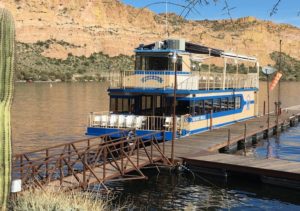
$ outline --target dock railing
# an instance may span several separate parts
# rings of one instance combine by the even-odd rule
[[[17,154],[13,156],[13,179],[21,179],[22,183],[23,189],[39,186],[49,185],[73,189],[79,187],[85,190],[88,185],[95,183],[101,184],[105,187],[104,182],[118,180],[145,179],[146,177],[140,170],[143,166],[160,162],[168,165],[172,165],[165,153],[165,144],[164,131],[150,133],[143,136],[128,136],[128,131],[124,130],[119,130],[118,132],[107,134],[101,136],[62,144],[21,154]],[[120,138],[110,138],[117,133]],[[137,175],[129,175],[133,171],[137,171]],[[160,137],[160,144],[156,138]]]
[[[177,90],[207,90],[230,89],[253,88],[258,88],[259,84],[259,79],[257,73],[239,74],[233,74],[227,73],[225,76],[225,80],[223,73],[219,73],[199,72],[194,71],[192,72],[185,72],[187,73],[178,72],[177,79]],[[110,88],[119,88],[123,89],[128,88],[140,88],[145,89],[149,88],[166,89],[174,89],[174,73],[171,71],[123,71],[120,77],[111,81]]]

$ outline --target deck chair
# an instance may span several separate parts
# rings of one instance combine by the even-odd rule
[[[107,127],[108,121],[108,116],[106,115],[102,115],[101,118],[101,122],[100,126],[103,127]]]
[[[119,116],[115,115],[111,115],[109,118],[109,122],[108,120],[109,124],[108,122],[108,127],[116,127],[117,125],[117,120],[118,118],[117,117]]]
[[[138,129],[143,129],[141,128],[145,125],[146,117],[142,116],[138,116],[136,119],[135,124],[135,128]]]
[[[166,117],[165,122],[163,126],[167,129],[170,129],[172,126],[172,117]]]
[[[127,128],[132,128],[134,126],[135,116],[131,115],[127,116],[126,117],[125,124]]]
[[[92,126],[100,126],[101,122],[101,116],[94,116],[93,119]]]
[[[123,115],[119,115],[118,122],[118,128],[123,128],[125,125],[125,116]]]

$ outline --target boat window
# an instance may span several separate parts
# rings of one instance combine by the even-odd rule
[[[221,99],[220,98],[218,99],[214,99],[213,102],[213,112],[217,112],[221,111]]]
[[[150,115],[152,112],[152,97],[150,96],[142,96],[141,107],[141,114],[144,115]]]
[[[142,59],[141,61],[142,57],[138,55],[136,55],[135,60],[135,70],[142,70]]]
[[[229,97],[228,100],[228,109],[230,110],[234,110],[235,108],[235,104],[234,97]]]
[[[168,54],[154,54],[150,55],[136,55],[135,68],[135,70],[156,71],[174,71],[174,67],[172,63],[171,59]],[[179,55],[177,60],[176,67],[177,71],[182,71],[182,59]]]
[[[226,98],[222,98],[221,101],[221,111],[227,111],[228,109],[228,98],[224,97]]]
[[[147,96],[146,99],[146,109],[151,109],[152,102],[151,101],[151,96]]]
[[[199,115],[203,115],[204,113],[204,101],[202,100],[198,101],[196,101],[195,104],[195,115],[194,113],[195,116]]]
[[[161,96],[157,96],[156,101],[156,108],[160,108],[161,106]]]
[[[130,98],[129,101],[129,107],[130,111],[129,109],[130,113],[134,113],[135,111],[135,99],[134,98]]]
[[[176,114],[178,115],[182,115],[189,114],[190,110],[190,101],[177,101],[176,110]]]
[[[241,97],[236,97],[235,100],[235,109],[240,109],[241,107]]]
[[[204,103],[205,109],[205,113],[210,113],[213,108],[213,100],[205,100]]]
[[[128,106],[129,108],[129,102],[128,98],[124,98],[123,101],[123,107],[122,112],[128,112],[129,110]]]
[[[176,63],[176,70],[178,71],[182,71],[182,57],[179,56]],[[174,64],[173,64],[171,59],[169,59],[169,63],[168,67],[169,65],[169,70],[172,71],[174,71]]]
[[[116,105],[117,103],[117,112],[122,112],[123,110],[123,102],[122,104],[123,99],[122,98],[118,98],[116,99],[117,101]]]
[[[135,99],[132,97],[111,97],[110,100],[110,112],[117,113],[127,113],[129,112],[134,113],[135,111]]]
[[[110,111],[115,113],[116,111],[116,99],[114,98],[110,98]]]
[[[195,101],[190,101],[190,109],[189,114],[192,114],[190,115],[195,116]]]

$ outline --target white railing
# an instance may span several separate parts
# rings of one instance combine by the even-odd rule
[[[253,88],[258,88],[259,81],[257,73],[241,74],[226,74],[225,79],[223,73],[194,72],[184,74],[177,74],[177,89],[182,90],[207,90],[224,89]],[[169,71],[138,71],[138,74],[132,71],[128,71],[122,73],[119,79],[115,79],[111,84],[111,88],[152,88],[164,89],[169,88],[174,88],[174,74]]]
[[[131,128],[143,130],[161,130],[172,131],[173,125],[173,118],[170,116],[143,116],[126,114],[114,114],[107,112],[91,112],[88,121],[89,127],[113,128]],[[177,117],[177,130],[181,130],[184,118],[180,117]]]
[[[115,80],[110,83],[111,88],[145,88],[172,88],[174,84],[174,75],[168,75],[168,71],[138,71],[138,74],[133,71],[124,71],[120,76],[118,80],[115,79]]]

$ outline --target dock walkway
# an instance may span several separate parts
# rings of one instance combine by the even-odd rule
[[[294,162],[285,160],[273,159],[259,159],[248,157],[239,156],[237,160],[237,155],[223,154],[214,154],[202,156],[190,157],[182,158],[188,167],[190,166],[193,171],[204,173],[215,174],[219,176],[222,174],[227,177],[233,174],[243,175],[247,174],[260,179],[264,183],[299,189],[300,189],[300,162]]]
[[[181,160],[182,157],[186,157],[192,155],[200,155],[206,152],[217,152],[221,151],[227,147],[228,148],[239,143],[243,143],[245,139],[250,142],[259,140],[268,135],[272,135],[276,133],[276,129],[282,131],[281,130],[299,121],[300,111],[297,110],[284,112],[279,116],[278,121],[278,129],[277,129],[276,116],[274,115],[270,115],[270,121],[269,132],[268,129],[267,116],[263,116],[250,119],[246,121],[240,122],[223,127],[214,129],[213,130],[185,137],[175,140],[175,155],[177,159]],[[169,154],[171,153],[171,142],[166,142],[166,153]]]

